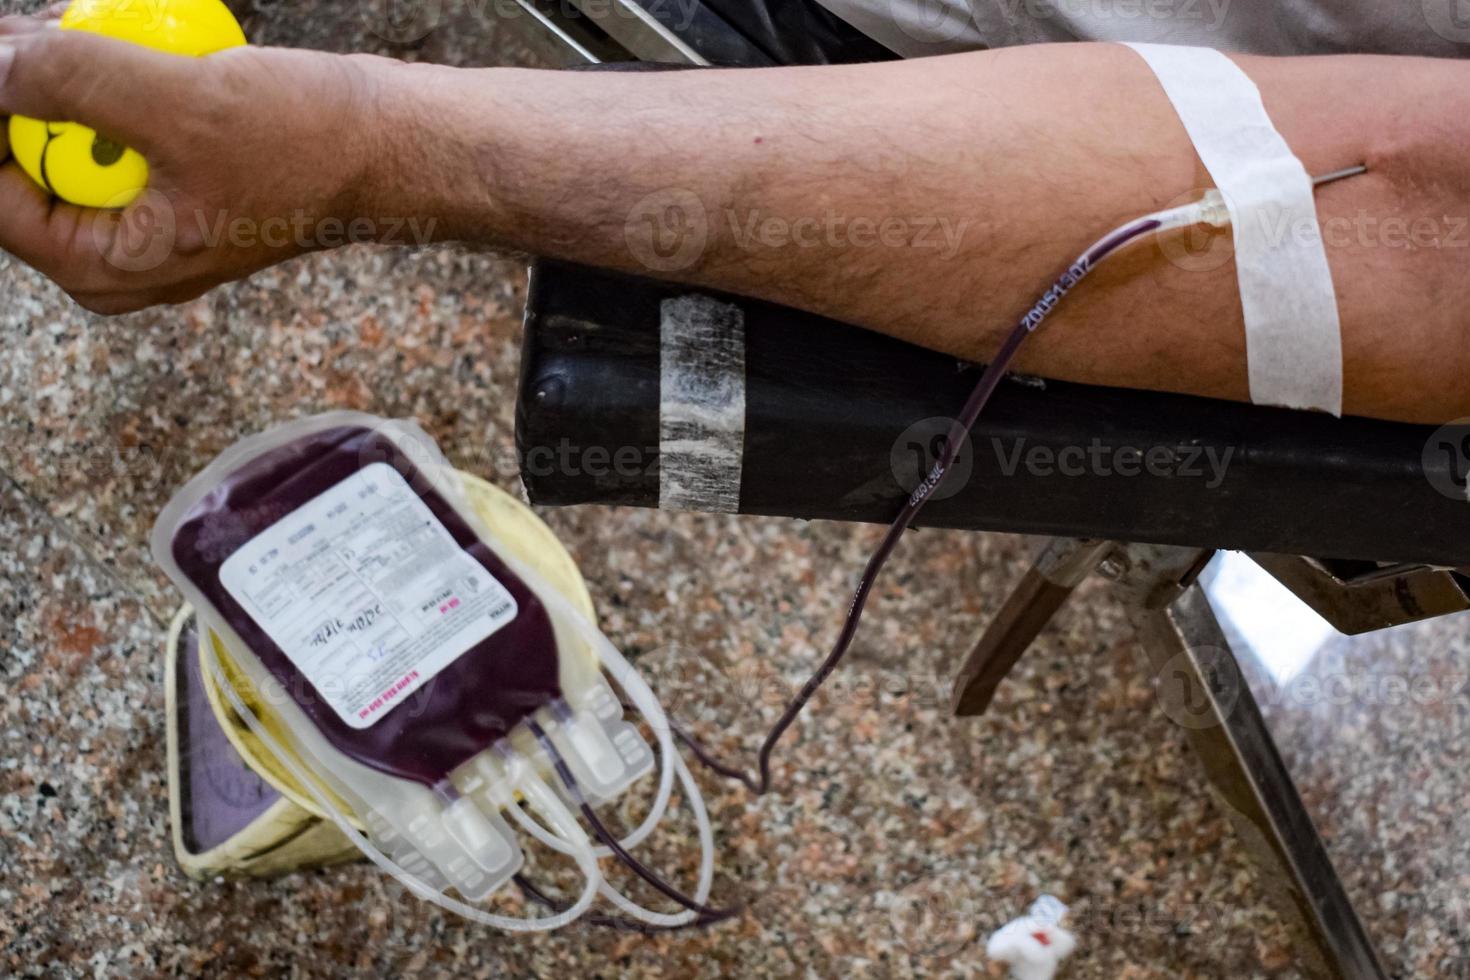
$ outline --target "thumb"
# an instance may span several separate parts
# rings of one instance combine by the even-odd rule
[[[65,31],[50,25],[17,33],[0,33],[0,115],[23,115],[50,121],[82,123],[145,153],[167,127],[167,119],[178,119],[198,74],[199,59],[161,53],[137,45],[80,31]]]

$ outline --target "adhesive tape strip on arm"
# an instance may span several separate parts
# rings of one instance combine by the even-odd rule
[[[1256,84],[1228,57],[1214,49],[1152,44],[1128,44],[1149,65],[1170,100],[1203,163],[1225,200],[1232,224],[1238,282],[1245,324],[1250,395],[1253,403],[1341,414],[1343,381],[1341,329],[1334,287],[1316,211],[1312,179],[1271,122]]]

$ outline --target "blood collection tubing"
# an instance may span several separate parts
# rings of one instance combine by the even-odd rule
[[[678,771],[699,827],[701,852],[700,887],[713,876],[713,836],[701,795],[673,743],[673,726],[651,688],[615,646],[598,630],[590,626],[586,631],[594,646],[596,655],[606,671],[623,691],[654,732],[660,748],[661,763],[672,773]],[[692,900],[677,892],[625,852],[632,835],[620,842],[608,834],[590,805],[583,801],[582,813],[604,840],[604,847],[593,849],[598,857],[615,856],[668,896],[688,907]],[[581,612],[554,590],[544,589],[537,592],[553,613],[587,625]],[[707,891],[692,901],[696,913],[713,917],[724,917],[728,911],[704,907]],[[505,556],[515,571],[534,585],[539,580],[534,570],[524,567],[513,556]],[[666,811],[670,794],[661,792],[655,808],[649,815],[656,822]],[[555,767],[566,768],[552,748],[548,754]],[[617,898],[608,897],[630,914],[639,915],[631,903],[624,907]],[[580,793],[573,780],[568,789],[578,798]],[[533,720],[529,726],[534,734],[540,730]],[[543,750],[550,744],[542,740]]]
[[[528,727],[553,764],[553,768],[597,836],[603,840],[626,866],[663,894],[709,921],[727,918],[735,914],[733,910],[714,909],[703,905],[702,901],[683,895],[623,849],[602,822],[591,805],[585,798],[575,778],[565,760],[535,718],[527,720]],[[691,780],[691,801],[701,799]]]
[[[714,865],[712,826],[702,798],[693,783],[692,775],[681,757],[674,756],[680,782],[690,799],[690,805],[695,817],[700,841],[701,859],[693,901],[700,904],[706,901],[712,888]],[[675,928],[694,924],[700,913],[691,909],[672,914],[658,912],[633,902],[604,879],[599,886],[599,893],[620,909],[643,923],[658,928]],[[535,839],[560,853],[572,854],[575,845],[531,818],[518,807],[508,810],[513,820]],[[545,814],[545,804],[559,807],[581,834],[581,828],[561,801],[537,778],[525,794],[530,805]]]
[[[518,805],[507,808],[512,820],[536,840],[554,850],[567,855],[575,854],[577,845],[575,835],[585,835],[575,817],[537,776],[531,775],[523,781],[514,781],[512,785],[523,793],[528,804],[548,818],[551,829],[530,817]],[[713,883],[714,857],[712,825],[702,798],[683,759],[677,753],[672,757],[679,781],[689,799],[696,823],[701,852],[700,866],[693,901],[701,904],[707,900]],[[634,903],[604,879],[599,886],[599,893],[628,914],[651,926],[669,928],[692,924],[699,913],[693,910],[672,914],[658,912]],[[525,760],[513,760],[518,777],[521,769],[530,769]],[[567,839],[567,823],[576,830],[572,840]],[[557,820],[549,819],[554,812]]]
[[[623,848],[635,847],[649,836],[665,815],[671,798],[676,769],[674,762],[679,755],[674,739],[674,728],[651,689],[635,669],[580,610],[542,579],[538,572],[513,554],[503,553],[499,557],[524,581],[531,585],[538,597],[549,610],[580,627],[580,632],[589,640],[601,664],[621,688],[653,731],[660,763],[659,783],[653,805],[640,825],[617,842]],[[604,845],[593,845],[593,853],[597,858],[615,857],[613,850]]]
[[[756,796],[771,790],[771,756],[778,742],[848,652],[873,585],[904,532],[926,504],[954,462],[964,441],[1016,356],[1022,343],[1040,326],[1068,293],[1107,258],[1144,237],[1204,223],[1217,228],[1229,227],[1231,220],[1224,196],[1216,189],[1209,189],[1198,201],[1146,215],[1117,227],[1084,251],[1016,324],[995,357],[991,360],[945,437],[943,447],[932,469],[904,504],[865,567],[838,636],[827,657],[791,701],[764,740],[757,756],[757,776],[720,762],[678,726],[674,732],[704,765],[721,775],[741,782]],[[1313,179],[1314,188],[1367,172],[1360,164]]]
[[[264,726],[236,691],[220,666],[210,643],[203,643],[200,650],[206,659],[204,666],[212,675],[234,710],[288,770],[295,779],[308,790],[323,811],[346,837],[350,840],[378,867],[399,880],[418,897],[477,923],[512,932],[542,932],[557,929],[576,921],[590,908],[597,895],[602,874],[589,847],[573,855],[585,878],[584,890],[570,907],[551,916],[530,918],[496,915],[445,895],[393,861],[352,825],[318,787],[313,779]]]

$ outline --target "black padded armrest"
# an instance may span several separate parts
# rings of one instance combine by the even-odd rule
[[[1193,397],[1052,382],[1003,384],[973,432],[973,474],[958,494],[929,504],[918,523],[926,525],[1311,555],[1317,557],[1470,566],[1470,503],[1437,491],[1425,467],[1444,485],[1452,479],[1449,458],[1424,460],[1432,428],[1258,407]],[[738,297],[720,296],[744,311],[746,414],[738,509],[745,513],[869,522],[888,522],[906,496],[890,459],[896,440],[917,421],[956,413],[978,377],[975,369],[943,355],[799,311]],[[703,291],[542,260],[532,269],[516,429],[525,485],[533,503],[659,505],[660,305],[664,299]],[[1072,476],[1024,461],[1099,446],[1108,470],[1126,449],[1154,450],[1157,475],[1105,473],[1088,463]],[[1209,460],[1228,460],[1220,477]]]

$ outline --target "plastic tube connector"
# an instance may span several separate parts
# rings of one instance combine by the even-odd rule
[[[1204,224],[1217,228],[1228,228],[1231,223],[1230,214],[1224,198],[1220,191],[1212,188],[1206,191],[1199,200],[1151,214],[1140,220],[1159,222],[1152,234],[1157,234],[1176,229]]]
[[[1197,204],[1200,214],[1200,223],[1207,224],[1213,227],[1222,229],[1231,226],[1231,219],[1229,210],[1222,193],[1217,189],[1209,189]]]

